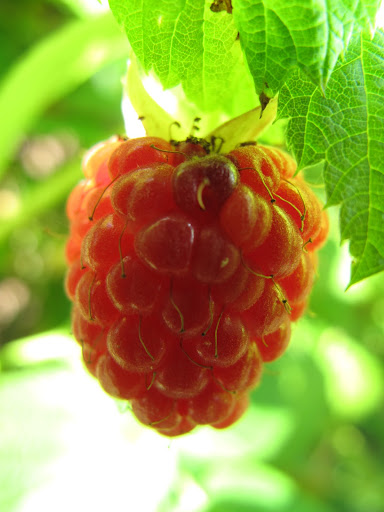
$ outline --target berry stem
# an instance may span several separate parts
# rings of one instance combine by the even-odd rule
[[[94,216],[96,209],[105,193],[107,190],[114,182],[119,176],[118,174],[103,190],[96,203],[92,211],[92,213],[90,217],[89,218],[90,221],[93,221]]]
[[[241,257],[242,263],[249,272],[254,275],[260,277],[267,279],[271,279],[273,283],[274,286],[278,292],[278,293],[285,308],[290,315],[291,312],[291,308],[279,284],[275,281],[274,276],[273,274],[269,275],[269,276],[261,274],[251,269],[244,261],[242,253],[241,252]]]
[[[254,167],[246,167],[244,168],[239,168],[238,171],[240,172],[243,170],[252,170],[256,171],[259,176],[261,180],[263,185],[267,191],[271,199],[271,201],[270,201],[272,204],[276,202],[276,200],[273,195],[271,191],[265,182],[265,180],[261,172],[262,171],[260,171]]]
[[[211,138],[211,144],[212,150],[215,154],[219,154],[225,141],[223,137],[219,136],[216,136],[212,135]],[[216,148],[216,141],[219,140],[220,142],[218,146]]]
[[[119,237],[118,246],[119,254],[121,265],[121,272],[122,270],[121,276],[122,278],[126,278],[125,270],[122,252],[121,243],[123,235],[127,227],[128,222],[128,218],[127,217],[125,224],[121,233]]]
[[[159,420],[149,423],[148,426],[152,426],[157,425],[166,420],[172,415],[175,409],[175,401],[174,399],[171,410],[168,415],[167,415],[163,418]]]
[[[303,204],[303,214],[301,214],[301,213],[297,208],[297,211],[299,211],[301,220],[302,221],[301,228],[300,230],[303,231],[304,227],[304,223],[306,215],[306,205],[303,197],[300,190],[295,184],[288,180],[284,180],[288,183],[294,188],[295,188],[300,197],[301,200]]]
[[[214,356],[217,360],[218,356],[218,342],[217,335],[219,326],[222,316],[224,312],[224,308],[223,308],[219,316],[215,329],[215,354]]]
[[[140,315],[139,320],[139,330],[138,335],[139,333],[139,339],[144,349],[147,354],[151,359],[153,362],[155,359],[149,351],[146,346],[142,338],[141,331],[141,325],[142,319]]]
[[[300,228],[300,232],[304,232],[304,228],[305,210],[303,214],[301,212],[295,205],[286,199],[281,196],[277,194],[275,194],[275,197],[288,204],[300,215],[301,224]]]
[[[274,275],[273,274],[269,275],[265,275],[257,272],[252,269],[248,266],[244,260],[242,251],[241,253],[241,260],[243,265],[246,269],[248,271],[255,276],[267,279],[274,279]]]
[[[183,333],[185,331],[184,324],[184,319],[183,315],[181,311],[174,301],[173,296],[173,280],[171,280],[170,293],[170,300],[173,307],[174,307],[178,314],[180,318],[181,325],[179,333]]]
[[[181,155],[188,156],[184,153],[179,151],[173,150],[167,150],[156,147],[154,144],[151,144],[150,147],[157,150],[158,151],[166,153],[183,154]]]
[[[230,393],[231,395],[235,395],[237,394],[237,390],[231,390],[227,389],[221,381],[214,375],[213,370],[212,372],[212,377],[215,382],[226,392]]]
[[[209,290],[209,301],[210,319],[209,323],[204,332],[200,335],[205,336],[208,332],[210,328],[211,328],[213,323],[214,309],[214,304],[211,298],[211,295]]]
[[[310,238],[303,244],[302,249],[304,252],[308,252],[306,248],[306,247],[309,243],[313,243],[312,239]]]
[[[183,342],[182,336],[180,339],[180,348],[182,351],[186,356],[190,362],[199,367],[205,369],[212,370],[213,368],[214,367],[210,366],[203,365],[195,361],[185,350],[182,344]]]
[[[146,386],[147,391],[149,391],[151,388],[155,380],[156,376],[156,372],[153,372],[152,375],[151,381],[149,385],[150,386]],[[146,374],[146,378],[147,380],[147,376]]]
[[[96,274],[94,274],[93,278],[90,284],[88,292],[88,309],[90,321],[94,321],[94,319],[92,315],[91,298],[92,287],[93,287],[96,278]]]
[[[283,304],[288,314],[290,314],[292,309],[287,300],[280,285],[272,278],[273,283],[275,288],[277,291],[281,301]]]

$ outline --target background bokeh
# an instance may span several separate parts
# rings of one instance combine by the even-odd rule
[[[0,5],[0,339],[0,510],[4,512],[65,511],[70,510],[168,512],[384,512],[384,275],[378,275],[345,291],[349,277],[348,246],[339,244],[338,211],[330,209],[331,231],[328,243],[321,251],[319,270],[308,313],[294,328],[290,349],[280,361],[267,366],[260,387],[253,393],[251,409],[239,423],[225,432],[202,428],[185,437],[169,440],[137,424],[125,407],[109,398],[81,366],[79,348],[70,335],[70,306],[63,289],[65,237],[66,233],[65,198],[81,176],[81,158],[87,148],[113,134],[126,132],[130,114],[123,120],[121,104],[122,87],[129,47],[112,17],[98,0],[7,0]],[[284,126],[277,124],[266,136],[266,142],[284,144]],[[322,198],[321,168],[307,170],[307,177]],[[159,93],[158,100],[166,103],[168,96]]]

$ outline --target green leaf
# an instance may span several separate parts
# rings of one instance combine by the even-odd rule
[[[208,0],[132,0],[128,2],[124,0],[110,0],[110,7],[119,23],[123,26],[133,50],[146,72],[153,70],[165,88],[171,88],[181,83],[188,99],[192,101],[203,111],[221,110],[229,115],[236,115],[243,111],[252,109],[257,103],[251,77],[244,61],[233,17],[225,12],[213,13],[209,7],[212,2]]]
[[[0,130],[0,176],[17,148],[21,139],[45,109],[88,79],[107,63],[124,56],[127,52],[127,47],[112,16],[109,14],[73,22],[36,45],[14,65],[0,85],[0,111],[5,122]]]
[[[352,266],[350,285],[384,269],[384,89],[384,32],[378,31],[372,41],[369,36],[360,34],[353,38],[343,60],[339,60],[329,81],[325,99],[315,86],[298,71],[282,90],[280,96],[280,117],[289,117],[288,132],[288,143],[293,150],[301,168],[325,159],[324,176],[327,195],[327,205],[341,205],[340,220],[341,240],[350,240],[350,252],[354,259]]]
[[[368,26],[373,30],[376,12],[380,4],[380,0],[301,0],[233,0],[233,15],[240,34],[240,39],[258,94],[267,89],[271,90],[269,95],[273,96],[282,86],[293,69],[298,67],[306,73],[315,84],[324,88],[337,61],[348,41],[355,25]]]
[[[306,73],[314,83],[324,89],[338,58],[343,52],[355,27],[363,27],[373,31],[380,0],[251,0],[232,0],[233,13],[211,11],[212,0],[109,0],[110,7],[119,23],[123,26],[133,50],[147,73],[152,69],[165,88],[171,88],[181,83],[188,98],[204,111],[219,109],[232,116],[253,108],[256,103],[254,86],[257,94],[267,91],[270,98],[279,91],[293,70],[298,67]]]

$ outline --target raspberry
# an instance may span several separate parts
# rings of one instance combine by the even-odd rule
[[[82,345],[84,364],[106,392],[117,398],[129,401],[133,412],[139,421],[166,436],[177,436],[193,430],[197,425],[210,425],[220,430],[236,422],[247,409],[250,393],[260,382],[263,364],[281,357],[289,343],[292,323],[304,313],[316,270],[316,252],[326,239],[329,222],[318,200],[302,178],[294,177],[295,165],[290,156],[275,148],[246,144],[220,156],[209,143],[195,138],[172,144],[153,136],[127,140],[115,138],[100,144],[90,151],[83,163],[84,180],[75,187],[68,200],[67,213],[70,223],[70,235],[66,248],[68,268],[65,285],[68,296],[73,303],[72,327],[75,338]]]

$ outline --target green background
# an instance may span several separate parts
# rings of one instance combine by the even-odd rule
[[[319,273],[307,315],[294,327],[291,345],[283,359],[266,367],[260,387],[252,394],[252,405],[245,418],[227,432],[204,428],[184,437],[170,441],[139,425],[124,408],[105,395],[81,366],[79,348],[70,335],[70,306],[63,289],[65,237],[68,227],[65,215],[65,198],[81,176],[80,160],[86,149],[98,141],[125,130],[121,109],[121,79],[126,69],[128,46],[112,16],[91,14],[100,7],[96,0],[91,2],[22,0],[0,4],[0,104],[1,108],[0,155],[0,510],[6,512],[83,510],[213,512],[315,512],[319,511],[384,512],[384,402],[383,398],[384,324],[383,274],[379,274],[343,292],[349,280],[348,246],[340,247],[338,235],[338,209],[330,208],[331,234],[320,255]],[[323,197],[318,167],[306,173],[316,192]],[[267,133],[266,141],[282,144],[284,123]]]

